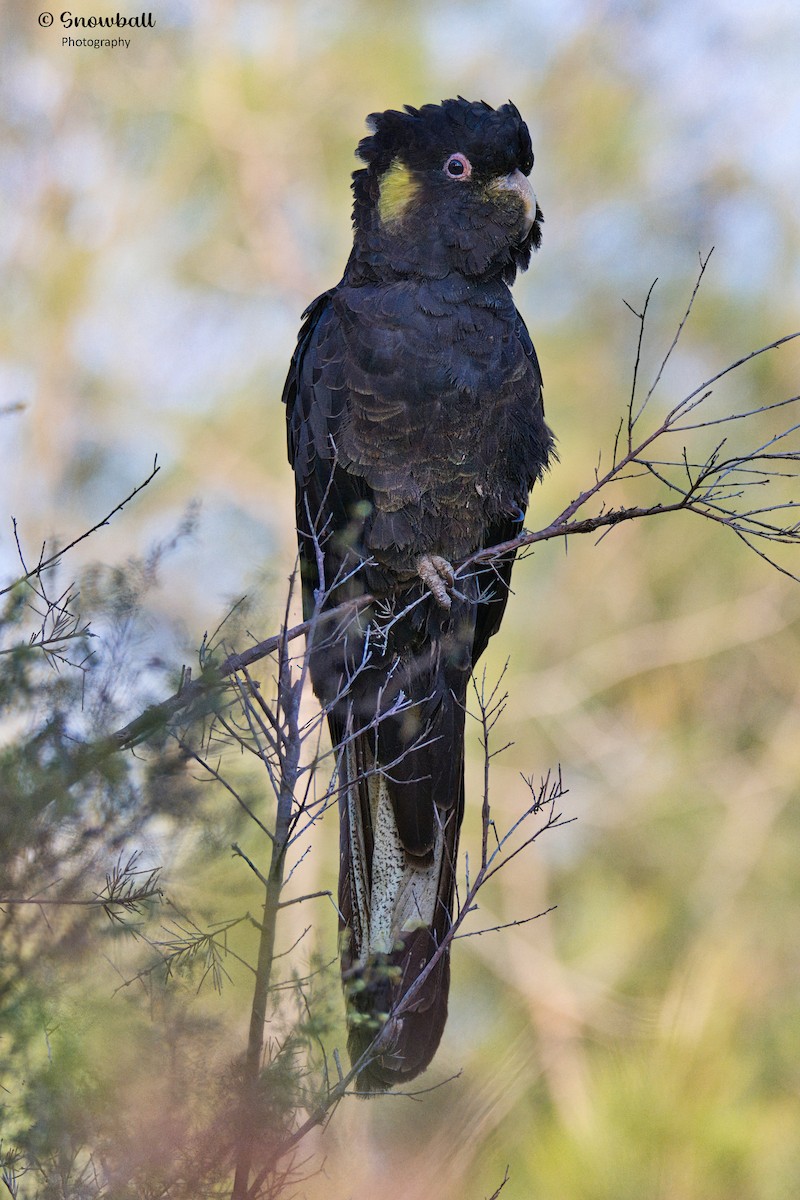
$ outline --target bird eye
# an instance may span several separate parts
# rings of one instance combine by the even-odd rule
[[[450,156],[445,163],[443,169],[445,174],[454,179],[467,179],[471,174],[472,168],[468,159],[462,153],[455,153]]]

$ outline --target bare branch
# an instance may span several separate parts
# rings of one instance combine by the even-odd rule
[[[455,938],[461,939],[470,937],[481,936],[487,933],[494,933],[509,928],[525,925],[545,916],[554,911],[559,906],[555,905],[551,905],[546,909],[529,917],[508,921],[478,930],[462,932],[455,935]],[[549,826],[550,829],[555,826]]]
[[[487,1200],[496,1200],[510,1179],[509,1166],[507,1165],[505,1169],[504,1177],[497,1189],[492,1194]]]
[[[149,485],[161,469],[158,464],[156,456],[151,472],[143,482],[138,485],[101,520],[48,557],[44,557],[45,547],[43,546],[36,566],[30,569],[26,568],[19,540],[16,519],[12,518],[15,538],[21,562],[25,568],[25,573],[0,590],[0,596],[7,594],[20,584],[40,575],[60,560],[71,550],[100,529],[108,525],[112,518]]]

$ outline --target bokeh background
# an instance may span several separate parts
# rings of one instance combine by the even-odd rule
[[[643,378],[652,379],[694,285],[699,256],[715,248],[690,324],[656,394],[655,415],[730,361],[800,325],[800,16],[789,0],[506,1],[153,0],[154,29],[125,31],[130,48],[63,47],[64,29],[37,25],[38,6],[10,2],[1,13],[0,252],[4,282],[0,329],[0,560],[5,578],[17,573],[12,513],[26,554],[88,529],[146,476],[157,453],[162,471],[137,501],[73,553],[77,575],[97,560],[120,565],[170,540],[136,635],[136,651],[178,668],[238,597],[249,594],[253,635],[273,632],[293,558],[292,484],[285,456],[280,390],[303,306],[338,278],[349,248],[349,173],[368,112],[460,94],[498,104],[511,97],[529,122],[536,154],[533,181],[545,215],[544,246],[514,290],[542,359],[547,410],[562,460],[535,494],[529,526],[545,525],[592,478],[600,451],[607,458],[629,393],[638,325],[622,301],[638,307],[658,276],[645,336]],[[800,590],[720,527],[679,515],[625,526],[603,540],[546,546],[518,567],[508,617],[487,658],[510,695],[497,738],[515,743],[495,764],[492,795],[498,824],[511,824],[528,795],[520,777],[562,767],[572,825],[549,834],[497,878],[479,916],[485,926],[559,906],[545,919],[457,944],[448,1033],[425,1083],[461,1077],[422,1099],[345,1103],[310,1147],[325,1172],[300,1187],[306,1197],[485,1198],[509,1171],[508,1200],[786,1200],[800,1188],[800,896],[798,840]],[[72,997],[59,1026],[95,1005],[99,1024],[70,1033],[70,1055],[89,1054],[102,1077],[128,1072],[131,1110],[157,1103],[137,1074],[159,1039],[131,1028],[101,969],[80,986],[62,966],[51,987]],[[147,852],[165,863],[167,885],[221,918],[240,903],[220,805],[189,886],[181,829],[150,831]],[[719,415],[797,393],[800,355],[790,346],[737,373],[713,398]],[[249,996],[245,978],[206,1002],[228,1031],[202,1043],[209,1057],[238,1052]],[[336,822],[326,819],[303,868],[305,885],[329,886],[336,870]],[[313,917],[317,950],[335,954],[335,915],[328,908]],[[119,711],[133,716],[150,675],[119,683]],[[476,794],[482,770],[475,741],[469,771]],[[466,846],[478,847],[475,814],[465,823]],[[101,0],[74,13],[113,11]]]

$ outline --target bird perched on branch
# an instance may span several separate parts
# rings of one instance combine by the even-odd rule
[[[457,100],[373,114],[356,153],[365,165],[353,174],[354,245],[340,283],[316,299],[306,311],[285,387],[289,453],[296,477],[296,514],[306,618],[349,600],[370,595],[347,625],[318,624],[311,636],[310,669],[315,692],[325,707],[338,762],[341,850],[339,894],[342,972],[348,1001],[349,1053],[356,1063],[380,1030],[379,1054],[358,1076],[363,1090],[379,1090],[410,1079],[430,1064],[448,1015],[449,947],[442,948],[451,925],[459,829],[464,809],[464,734],[466,691],[471,672],[505,612],[513,553],[456,576],[458,563],[478,550],[511,540],[521,529],[531,487],[547,466],[553,440],[544,420],[540,371],[531,339],[508,288],[540,243],[542,215],[528,177],[534,161],[529,133],[515,106]]]

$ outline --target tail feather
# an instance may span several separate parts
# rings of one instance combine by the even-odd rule
[[[311,668],[316,692],[326,701],[332,741],[339,750],[340,863],[339,890],[341,969],[347,999],[350,1061],[357,1062],[382,1030],[380,1051],[358,1075],[362,1090],[380,1090],[412,1079],[428,1066],[437,1049],[446,1021],[450,971],[448,947],[440,951],[451,927],[458,842],[464,804],[464,738],[465,704],[478,606],[477,581],[469,579],[448,613],[424,595],[403,614],[384,629],[376,621],[368,654],[363,623],[333,645],[323,642],[312,648]]]
[[[423,975],[451,926],[459,829],[463,810],[463,749],[449,746],[445,752],[455,773],[455,801],[449,788],[442,806],[431,800],[436,820],[432,851],[423,857],[408,852],[400,836],[392,793],[397,790],[376,765],[370,734],[359,734],[349,743],[342,760],[340,893],[342,974],[348,999],[349,1053],[355,1063],[389,1021],[380,1053],[358,1076],[361,1090],[380,1090],[412,1079],[428,1066],[436,1051],[446,1022],[449,981],[449,949],[445,950],[423,979]]]

